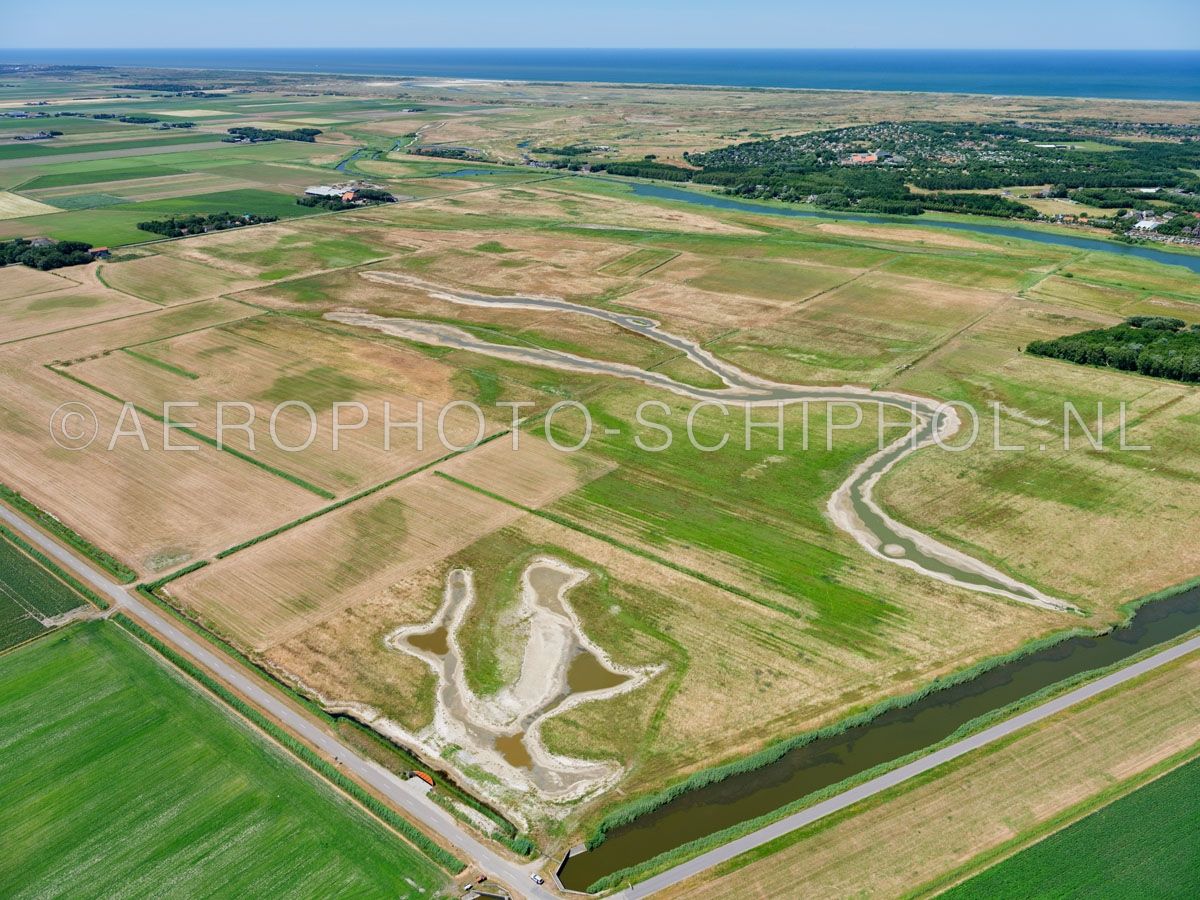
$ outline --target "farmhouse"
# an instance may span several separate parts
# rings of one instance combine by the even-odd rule
[[[336,198],[341,199],[347,191],[346,186],[329,186],[319,185],[306,188],[304,192],[306,196],[312,196],[322,198]]]

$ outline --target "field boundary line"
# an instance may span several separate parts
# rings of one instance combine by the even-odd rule
[[[461,450],[456,450],[388,479],[282,525],[276,528],[218,552],[214,556],[214,560],[222,560],[239,552],[341,508],[385,489],[478,448],[510,433],[511,429],[506,428],[487,436],[479,442]],[[187,573],[180,573],[156,584],[161,586]]]
[[[173,428],[222,452],[227,453],[262,470],[291,483],[326,500],[331,500],[337,497],[334,493],[311,483],[301,477],[277,468],[238,449],[221,443],[216,439],[194,429],[173,423]],[[144,415],[161,424],[166,422],[164,417],[121,398],[87,381],[52,364],[46,364],[45,368],[94,392],[114,402],[133,408],[137,413]]]
[[[465,489],[473,491],[489,498],[605,543],[729,593],[740,598],[793,618],[803,618],[799,611],[754,595],[742,589],[665,559],[647,551],[560,515],[526,506],[489,490],[442,471],[435,471],[435,475],[447,480]]]

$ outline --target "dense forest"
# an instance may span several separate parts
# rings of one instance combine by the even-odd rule
[[[1050,340],[1032,342],[1025,348],[1028,353],[1082,364],[1114,368],[1150,376],[1188,382],[1200,382],[1200,325],[1189,326],[1181,319],[1156,316],[1135,316],[1112,328],[1091,330]]]
[[[624,161],[595,165],[613,174],[715,185],[739,196],[813,203],[821,208],[914,215],[929,210],[1011,218],[1037,218],[1036,210],[1000,193],[980,194],[965,192],[1023,186],[1051,185],[1050,194],[1089,203],[1096,198],[1115,211],[1144,206],[1149,199],[1138,188],[1159,188],[1154,198],[1172,211],[1200,211],[1200,128],[1179,126],[1171,131],[1171,140],[1124,141],[1097,133],[1075,134],[1061,130],[1033,129],[1010,123],[883,123],[743,143],[703,153],[684,155],[692,169],[650,161]]]
[[[137,224],[138,229],[170,237],[180,237],[184,235],[204,233],[276,221],[278,217],[224,212],[210,215],[194,215],[171,217],[167,219],[142,222]]]
[[[48,270],[62,267],[89,263],[92,259],[90,244],[76,241],[62,241],[36,245],[25,239],[19,238],[0,242],[0,266],[19,264],[42,270]]]

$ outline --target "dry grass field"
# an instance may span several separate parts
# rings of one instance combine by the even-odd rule
[[[56,207],[40,202],[36,200],[6,191],[0,191],[0,219],[7,219],[18,218],[56,212],[58,211]]]
[[[765,898],[789,895],[832,897],[925,896],[930,892],[919,888],[981,857],[1014,849],[1090,811],[1088,802],[1098,795],[1112,797],[1139,783],[1139,776],[1200,742],[1200,662],[1192,658],[1158,670],[1115,692],[1104,695],[852,809],[790,835],[782,841],[665,891],[664,898],[729,897]]]
[[[426,472],[248,548],[170,585],[173,597],[247,647],[258,650],[283,641],[340,610],[369,599],[519,517],[519,510]],[[558,493],[566,492],[576,483],[570,472],[562,472]]]
[[[254,280],[239,277],[216,268],[157,253],[117,262],[104,264],[100,269],[100,277],[112,288],[156,303],[165,305],[215,297],[256,285]]]

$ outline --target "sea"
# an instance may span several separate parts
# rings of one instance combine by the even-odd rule
[[[374,49],[366,48],[174,49],[0,49],[0,64],[49,64],[166,67],[344,74],[390,77],[556,82],[605,82],[729,86],[740,87],[960,93],[1009,96],[1047,96],[1200,101],[1200,51],[1093,51],[709,49]]]

